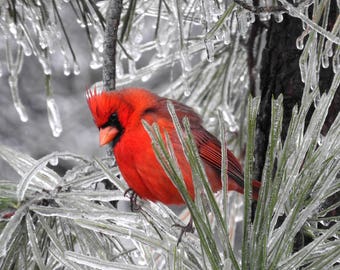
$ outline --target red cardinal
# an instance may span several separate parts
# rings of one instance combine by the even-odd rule
[[[165,204],[183,204],[184,202],[180,194],[162,168],[154,153],[149,136],[142,124],[142,118],[150,124],[155,122],[159,125],[161,132],[167,131],[173,144],[174,150],[188,190],[193,200],[195,195],[190,166],[184,154],[166,104],[169,99],[158,96],[144,89],[130,88],[121,90],[107,92],[87,91],[87,97],[88,105],[91,111],[95,123],[99,129],[99,137],[100,145],[111,144],[120,171],[130,188],[141,198],[153,201],[159,201]],[[216,192],[222,188],[221,177],[221,144],[216,137],[203,128],[201,118],[189,107],[174,100],[170,100],[174,105],[177,115],[180,121],[186,116],[190,122],[192,133],[196,141],[197,147],[205,168],[212,190]],[[244,185],[242,167],[237,159],[229,149],[227,153],[228,161],[228,189],[243,193]],[[257,199],[260,185],[259,181],[253,181],[253,198]]]

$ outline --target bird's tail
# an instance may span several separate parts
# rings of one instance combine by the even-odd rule
[[[261,182],[256,180],[253,180],[252,183],[252,195],[254,200],[258,200],[259,192],[261,186]]]
[[[234,177],[237,175],[232,175],[234,176],[229,178],[228,186],[228,190],[233,190],[238,192],[242,194],[244,194],[244,180],[243,175],[241,179],[241,177]],[[257,181],[258,180],[253,180],[252,183],[252,197],[254,200],[258,200],[259,192],[261,186],[261,182]]]

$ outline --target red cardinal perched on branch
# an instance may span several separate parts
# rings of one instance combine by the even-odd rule
[[[110,144],[113,148],[113,152],[122,175],[131,189],[141,198],[161,202],[165,204],[183,204],[184,202],[179,192],[166,174],[155,156],[149,135],[144,128],[141,120],[143,119],[150,124],[157,123],[162,133],[166,129],[172,142],[178,163],[188,190],[193,200],[195,196],[191,170],[174,127],[173,123],[167,108],[167,103],[169,99],[158,96],[144,89],[129,88],[121,90],[106,92],[99,92],[90,89],[87,93],[87,102],[99,131],[100,146]],[[211,134],[203,127],[201,118],[189,107],[171,99],[180,122],[184,117],[188,117],[193,135],[208,178],[212,189],[215,193],[222,188],[221,177],[221,144],[216,137]],[[244,185],[242,167],[237,159],[229,149],[227,153],[228,163],[228,189],[243,193]],[[257,200],[260,182],[253,180],[253,198]]]

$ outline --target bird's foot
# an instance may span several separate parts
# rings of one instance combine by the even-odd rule
[[[130,207],[132,212],[138,211],[142,208],[137,203],[138,194],[132,189],[130,188],[128,189],[124,192],[124,196],[125,196],[129,195],[130,201]]]
[[[193,221],[191,217],[187,225],[183,225],[179,224],[176,223],[171,226],[176,227],[182,228],[181,229],[181,230],[177,243],[177,247],[181,241],[184,234],[188,232],[188,233],[192,233],[196,230],[194,230]]]

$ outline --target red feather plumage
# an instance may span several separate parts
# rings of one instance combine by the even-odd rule
[[[102,144],[109,143],[112,139],[114,142],[113,151],[119,168],[128,185],[142,198],[162,202],[166,204],[182,204],[183,200],[179,192],[168,177],[159,163],[153,151],[150,138],[143,126],[141,120],[143,119],[151,125],[155,122],[159,125],[161,132],[167,131],[172,142],[178,163],[180,167],[188,190],[192,198],[195,197],[190,166],[184,154],[166,105],[168,99],[156,95],[144,89],[129,88],[117,91],[105,92],[88,91],[87,96],[88,104],[93,116],[94,121],[98,128],[103,131],[101,137],[106,136]],[[221,178],[221,145],[217,138],[203,128],[201,118],[189,107],[176,101],[171,100],[174,105],[177,116],[180,121],[186,116],[189,120],[192,132],[201,158],[205,167],[206,172],[213,191],[216,192],[222,188]],[[228,189],[243,193],[243,175],[242,168],[237,158],[228,149],[227,153],[228,161]],[[257,200],[260,182],[253,181],[253,198]],[[109,120],[114,113],[118,119]],[[115,129],[113,122],[117,124]]]

